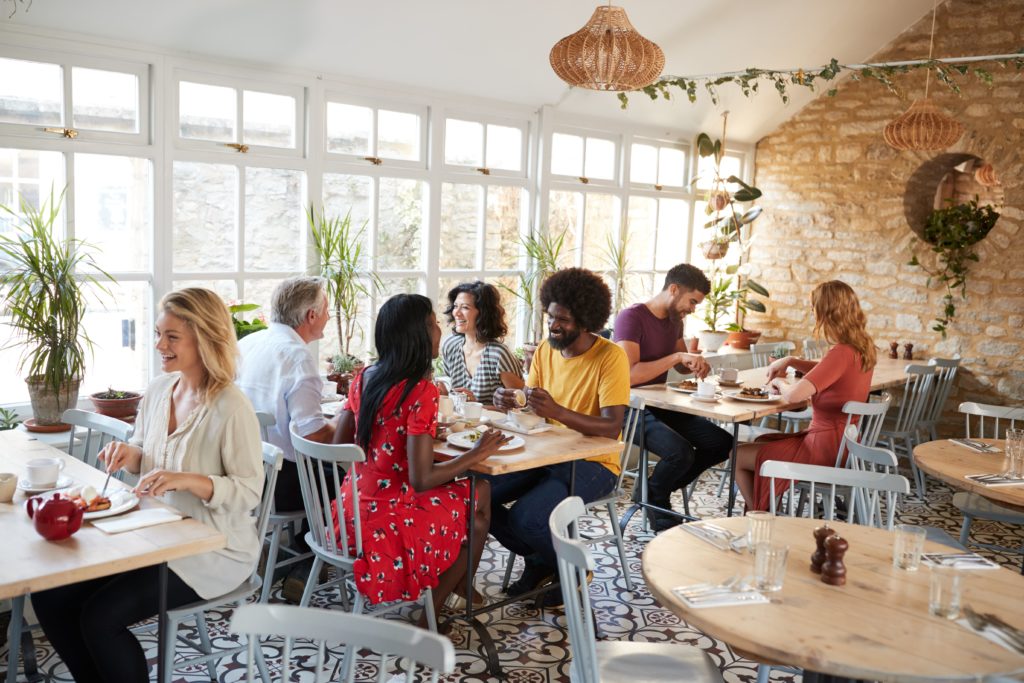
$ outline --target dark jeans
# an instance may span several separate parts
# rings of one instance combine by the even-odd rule
[[[556,558],[551,538],[548,520],[553,509],[563,500],[569,496],[571,463],[562,463],[541,468],[493,476],[484,476],[491,483],[491,523],[490,532],[502,545],[518,555],[525,557],[536,556],[534,559],[550,567],[553,571],[556,566]],[[584,502],[590,502],[610,493],[618,479],[608,468],[596,462],[577,461],[576,466],[573,494],[582,498]]]
[[[648,451],[658,455],[660,459],[648,478],[648,502],[670,510],[670,497],[673,491],[683,489],[697,479],[707,469],[728,459],[733,445],[732,435],[703,417],[655,408],[646,408],[643,425],[645,446]],[[639,444],[639,430],[633,441]]]
[[[77,683],[100,683],[116,681],[120,683],[149,682],[149,667],[143,650],[135,635],[128,630],[129,626],[156,615],[159,609],[159,568],[154,566],[38,592],[32,594],[32,603],[42,629]],[[201,600],[199,596],[172,571],[168,570],[167,606],[171,609]]]

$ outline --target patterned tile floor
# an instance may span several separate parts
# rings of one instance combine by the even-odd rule
[[[640,557],[646,542],[651,538],[634,518],[626,532],[629,567],[637,590],[627,592],[611,544],[595,549],[596,575],[590,589],[599,628],[604,638],[628,640],[687,643],[705,650],[719,667],[728,683],[753,682],[756,678],[756,664],[738,657],[728,645],[702,634],[656,603],[642,581]],[[569,655],[564,616],[560,609],[535,609],[532,605],[516,604],[485,616],[483,621],[496,642],[508,681],[515,683],[568,682]],[[939,526],[957,537],[962,517],[950,501],[954,490],[930,480],[927,502],[911,497],[901,501],[900,522]],[[476,650],[467,650],[467,631],[457,626],[451,635],[458,653],[457,670],[443,680],[475,682],[496,680],[486,674],[484,662]],[[492,540],[486,549],[475,584],[486,596],[501,597],[500,584],[509,555]],[[983,522],[975,524],[972,539],[1017,548],[1024,542],[1023,527]],[[700,517],[722,516],[726,505],[716,495],[718,477],[707,474],[699,485],[692,506]],[[42,671],[55,681],[67,681],[71,678],[45,639],[37,643],[36,652]],[[245,680],[244,656],[221,661],[217,668],[218,680],[225,683]],[[213,614],[210,625],[215,644],[233,642],[227,628],[230,611]],[[209,681],[204,668],[195,667],[176,671],[174,681],[190,682]],[[359,660],[357,681],[376,680],[378,662],[374,659]],[[1020,555],[983,550],[979,552],[998,562],[1019,570]],[[263,644],[273,670],[280,664],[280,642],[272,640]],[[341,609],[337,596],[325,595],[316,599],[316,606]],[[151,658],[155,660],[156,646],[153,635],[140,636]],[[340,665],[340,646],[327,650],[331,667]],[[800,677],[776,672],[772,680],[795,680]],[[280,601],[280,583],[273,590],[271,601]],[[6,668],[6,649],[0,651],[0,668]],[[293,680],[312,681],[312,674],[308,671]],[[294,654],[303,656],[303,647],[299,643]]]

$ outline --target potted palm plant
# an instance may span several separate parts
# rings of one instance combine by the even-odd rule
[[[719,275],[713,281],[710,291],[704,298],[702,305],[702,317],[707,329],[698,333],[700,341],[700,347],[709,352],[716,352],[722,345],[728,336],[728,332],[720,328],[722,318],[727,315],[734,301],[731,290],[732,278]]]
[[[88,287],[94,286],[100,291],[107,292],[96,276],[110,277],[96,263],[86,244],[79,239],[64,239],[54,234],[65,192],[55,199],[52,191],[37,209],[21,195],[19,211],[0,204],[0,211],[12,217],[15,230],[13,235],[0,235],[0,293],[3,308],[16,334],[12,344],[25,347],[19,362],[19,369],[25,372],[34,417],[26,422],[26,427],[47,430],[62,429],[61,417],[64,410],[77,404],[79,386],[85,371],[85,347],[92,345],[83,325]]]

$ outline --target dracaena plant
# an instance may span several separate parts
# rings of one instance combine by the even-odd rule
[[[88,244],[80,239],[65,239],[55,234],[65,191],[55,198],[52,188],[48,198],[43,199],[38,208],[21,196],[18,210],[0,204],[0,214],[7,214],[14,229],[12,234],[0,236],[0,302],[9,317],[7,324],[14,328],[15,334],[9,346],[22,346],[24,350],[19,361],[19,370],[26,371],[29,378],[37,378],[56,393],[84,376],[86,362],[86,348],[93,346],[83,324],[87,309],[87,294],[90,287],[105,294],[107,290],[97,276],[113,280],[95,261]]]

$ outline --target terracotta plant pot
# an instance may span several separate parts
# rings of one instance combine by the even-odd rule
[[[122,398],[104,398],[101,396],[109,392],[99,392],[89,396],[95,408],[96,412],[105,415],[116,418],[129,418],[135,416],[138,410],[138,406],[142,398],[141,394],[133,392],[120,392],[127,395]]]
[[[25,380],[28,387],[32,409],[36,424],[41,426],[62,425],[61,418],[65,409],[77,406],[80,380],[75,380],[63,386],[55,393],[40,374],[30,377]]]
[[[751,333],[744,331],[733,331],[728,334],[725,344],[735,349],[749,349],[751,342]]]

